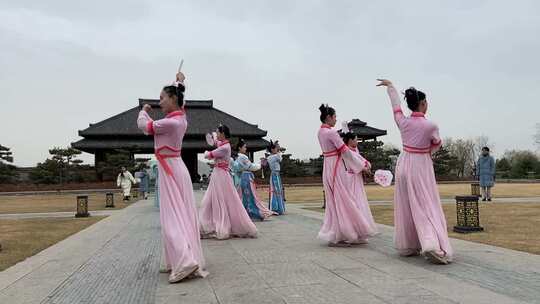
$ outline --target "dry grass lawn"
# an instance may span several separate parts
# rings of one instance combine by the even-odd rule
[[[493,195],[500,198],[507,197],[540,197],[540,184],[497,184],[493,189]],[[322,186],[315,186],[301,187],[289,187],[285,188],[287,201],[289,203],[322,202],[323,198],[322,193]],[[458,195],[466,195],[471,193],[470,184],[439,184],[439,189],[441,198],[452,198]],[[369,200],[375,201],[384,200],[390,201],[393,200],[394,187],[385,188],[375,185],[366,185],[366,192]],[[268,200],[268,189],[259,189],[259,195],[264,201]]]
[[[480,222],[485,231],[481,232],[466,234],[456,233],[451,231],[456,223],[456,209],[454,204],[446,204],[442,206],[446,216],[450,237],[512,249],[536,254],[540,254],[540,204],[530,203],[482,203],[480,206]],[[377,223],[393,226],[393,205],[376,205],[371,207],[373,215]],[[322,208],[309,208],[309,209],[323,212]]]
[[[2,246],[0,253],[0,272],[15,264],[35,254],[99,221],[105,217],[90,217],[88,218],[44,218],[38,219],[4,220],[0,219],[0,243]]]
[[[76,212],[76,198],[77,194],[44,194],[40,195],[3,196],[0,196],[0,214],[15,213],[30,213],[53,212]],[[89,205],[89,210],[105,210],[105,193],[93,193],[88,195]],[[121,209],[129,205],[123,202],[122,201],[122,197],[120,193],[115,193],[114,197],[115,201],[115,209]],[[133,197],[131,202],[134,202]]]

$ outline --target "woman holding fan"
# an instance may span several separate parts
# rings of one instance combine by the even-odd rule
[[[175,84],[164,87],[161,92],[159,105],[166,116],[162,119],[154,121],[150,116],[151,106],[146,104],[140,112],[137,121],[138,128],[146,134],[154,136],[155,154],[158,161],[159,179],[160,214],[162,242],[164,247],[165,267],[161,272],[170,272],[169,283],[176,283],[192,275],[204,277],[207,273],[204,271],[205,265],[200,238],[199,226],[192,182],[188,171],[181,157],[182,142],[187,128],[186,116],[183,108],[185,88],[183,82],[185,78],[182,73],[178,71]]]

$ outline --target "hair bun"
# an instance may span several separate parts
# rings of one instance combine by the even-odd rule
[[[319,112],[320,110],[321,114],[326,114],[328,110],[328,105],[322,104],[321,105],[319,108]]]
[[[182,83],[178,83],[177,90],[177,91],[179,94],[183,94],[185,91],[185,87]]]
[[[405,90],[405,97],[408,107],[413,111],[417,111],[421,101],[426,99],[426,94],[421,91],[420,91],[413,87],[408,88],[410,89]]]
[[[405,97],[408,98],[412,97],[416,97],[417,92],[415,88],[411,87],[411,88],[405,90]]]

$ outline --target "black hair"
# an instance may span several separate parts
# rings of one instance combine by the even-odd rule
[[[185,87],[183,84],[179,83],[178,82],[178,86],[173,85],[165,86],[163,90],[171,99],[175,96],[177,97],[177,103],[180,108],[184,105],[184,97]]]
[[[355,140],[353,139],[357,136],[355,134],[351,132],[346,132],[348,133],[342,133],[340,134],[345,144],[348,145],[349,140]]]
[[[239,151],[240,149],[241,148],[246,145],[246,143],[243,139],[239,139],[237,144],[236,146],[236,150]]]
[[[413,87],[411,87],[405,91],[405,98],[409,109],[414,112],[419,110],[420,103],[421,101],[426,99],[426,94],[421,91],[417,90]]]
[[[481,149],[488,152],[490,152],[490,151],[489,147],[486,146]]]
[[[225,137],[225,138],[229,139],[231,137],[230,130],[226,125],[219,125],[217,129],[220,133],[224,133]]]
[[[270,140],[270,143],[267,148],[267,151],[270,152],[279,145],[279,141],[274,141]]]
[[[336,113],[334,108],[330,107],[326,104],[321,104],[320,108],[319,106],[320,115],[320,119],[322,123],[325,123],[326,119],[328,116],[332,116]]]

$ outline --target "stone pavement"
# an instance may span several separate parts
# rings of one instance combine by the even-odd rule
[[[114,214],[77,234],[0,273],[0,303],[273,303],[540,303],[540,256],[458,240],[452,240],[456,253],[455,262],[447,266],[430,265],[420,257],[400,258],[392,247],[392,228],[380,225],[381,234],[371,240],[370,244],[346,248],[329,248],[315,239],[323,214],[304,210],[290,203],[287,215],[257,224],[260,234],[258,239],[204,240],[203,244],[210,274],[207,278],[190,280],[179,284],[167,284],[167,275],[158,273],[160,254],[158,212],[151,201],[141,201]]]
[[[65,218],[74,217],[75,211],[69,212],[55,212],[33,213],[20,213],[4,214],[0,214],[0,219],[22,219],[45,218]],[[104,210],[99,210],[89,211],[91,216],[109,216],[115,213],[120,211],[121,209],[109,209]]]

